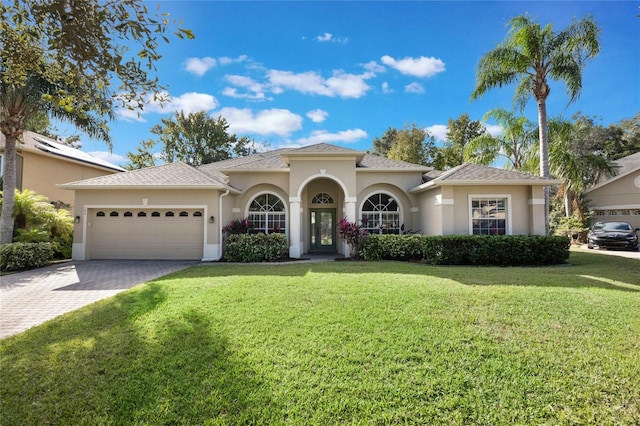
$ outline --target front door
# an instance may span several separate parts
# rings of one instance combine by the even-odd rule
[[[332,252],[336,250],[336,228],[335,221],[336,209],[310,209],[310,251],[315,252]]]

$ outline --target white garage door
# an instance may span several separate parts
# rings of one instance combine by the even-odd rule
[[[91,258],[96,259],[201,259],[203,254],[203,232],[204,220],[202,210],[192,209],[91,209],[89,213],[89,232],[91,236]]]

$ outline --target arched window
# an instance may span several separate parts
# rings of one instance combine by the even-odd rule
[[[111,217],[118,217],[119,215],[120,214],[116,211],[111,211],[109,215]]]
[[[96,214],[97,217],[103,217],[105,216],[105,212],[101,211],[98,211]]]
[[[250,203],[248,218],[249,222],[253,225],[255,230],[266,234],[273,233],[284,233],[286,229],[286,215],[285,206],[282,200],[275,195],[266,193],[258,196]]]
[[[384,193],[377,193],[367,198],[362,207],[361,218],[363,226],[369,233],[376,234],[400,234],[400,213],[398,204],[392,196]]]
[[[133,216],[132,212],[128,211],[124,213],[123,216],[126,217],[131,217]]]
[[[160,213],[156,211],[155,211],[151,213],[151,216],[154,217],[160,217]]]
[[[137,213],[138,218],[139,217],[145,217],[147,216],[146,212],[141,212],[143,211]]]
[[[171,211],[167,211],[165,214],[166,217],[174,217],[174,212]]]
[[[314,204],[334,204],[334,199],[329,194],[322,192],[324,193],[319,193],[314,196],[311,203]]]
[[[193,213],[193,217],[202,217],[202,212],[198,211],[197,211]]]
[[[186,217],[188,216],[188,212],[184,211],[181,211],[179,214],[180,217]]]

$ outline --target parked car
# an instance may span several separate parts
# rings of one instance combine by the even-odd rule
[[[599,248],[616,249],[622,249],[637,250],[638,246],[638,237],[636,232],[640,231],[640,227],[635,229],[627,222],[598,222],[593,225],[588,234],[587,239],[587,248],[592,249],[595,247]]]

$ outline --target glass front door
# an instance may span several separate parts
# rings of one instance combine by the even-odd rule
[[[336,237],[335,214],[335,209],[310,209],[310,251],[315,252],[327,251],[330,252],[336,250]]]

